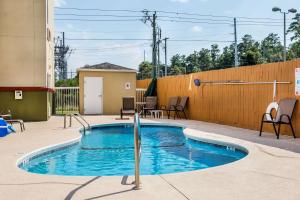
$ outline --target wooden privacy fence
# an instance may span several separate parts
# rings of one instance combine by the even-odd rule
[[[170,76],[158,79],[157,87],[158,93],[159,105],[166,105],[170,96],[189,96],[188,109],[188,114],[190,119],[205,121],[229,125],[256,130],[258,131],[262,114],[266,111],[268,104],[272,102],[273,98],[277,101],[283,98],[297,98],[298,102],[295,109],[293,124],[297,136],[300,137],[300,98],[295,95],[295,68],[300,68],[300,60],[283,62],[233,68],[195,73],[186,75]],[[137,81],[137,88],[146,88],[150,82],[150,79]],[[282,132],[289,135],[291,134],[289,127],[283,126]],[[195,86],[194,79],[198,79],[204,82],[199,87]],[[264,130],[273,132],[271,126],[266,125]],[[277,82],[274,88],[274,79]]]

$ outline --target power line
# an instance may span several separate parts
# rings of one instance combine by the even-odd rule
[[[55,9],[60,10],[69,10],[88,11],[92,11],[111,12],[124,12],[137,13],[141,13],[146,10],[140,10],[122,9],[105,9],[89,8],[85,8],[67,7],[55,7]],[[185,12],[178,12],[170,11],[156,10],[158,11],[152,10],[147,10],[149,12],[153,12],[169,14],[178,15],[197,16],[205,17],[222,18],[227,18],[231,19],[234,18],[233,16],[223,15],[202,14]],[[262,17],[252,17],[236,16],[237,19],[249,19],[264,20],[268,20],[281,21],[283,20],[278,18]]]
[[[54,15],[59,16],[67,16],[86,17],[111,17],[130,18],[140,18],[144,16],[139,15],[123,15],[105,14],[83,14],[65,13],[59,13]],[[189,20],[204,21],[229,22],[231,22],[231,20],[217,19],[202,18],[188,17],[172,16],[162,15],[158,15],[159,18],[164,18],[177,19],[181,19],[185,20],[185,19]],[[282,23],[282,19],[281,21],[273,21],[275,20],[269,21],[262,21],[244,20],[239,20],[239,22],[243,22],[258,23],[274,23],[279,24],[277,23]]]
[[[196,21],[180,20],[172,20],[158,19],[160,21],[171,22],[186,23],[202,24],[213,24],[217,25],[215,24],[222,25],[232,25],[232,23],[228,23],[224,22],[223,23],[215,22],[204,22]]]
[[[87,11],[95,11],[110,12],[128,12],[137,13],[141,13],[142,11],[133,10],[125,9],[115,10],[117,9],[105,9],[89,8],[84,8],[68,7],[54,7],[55,9],[60,10],[72,10]]]
[[[139,47],[151,44],[149,43],[143,43],[143,44],[127,45],[128,46],[123,45],[125,46],[120,46],[105,48],[97,47],[99,48],[75,48],[76,51],[96,51],[111,50],[117,49],[128,48],[132,48]]]
[[[75,41],[98,41],[96,40],[103,41],[150,41],[153,39],[145,39],[129,38],[66,38],[66,40]]]
[[[138,38],[66,38],[66,40],[75,41],[98,41],[96,40],[103,41],[152,41],[152,39]],[[169,41],[178,42],[234,42],[230,40],[213,40],[195,39],[169,39]]]
[[[226,42],[234,42],[230,40],[211,40],[195,39],[169,39],[169,41],[176,42],[221,42],[219,43]]]
[[[120,18],[127,17],[141,18],[143,17],[142,15],[136,16],[138,15],[132,16],[134,15],[120,15],[104,14],[106,15],[100,14],[102,15],[98,14],[79,14],[67,13],[63,13],[61,14],[54,14],[57,16],[71,16],[86,17],[122,17]]]
[[[55,18],[54,20],[59,21],[84,21],[97,22],[101,21],[106,22],[104,21],[111,22],[117,22],[132,21],[142,21],[139,19],[77,19],[79,18],[75,19],[76,18],[72,19],[62,19],[58,18],[60,19]]]

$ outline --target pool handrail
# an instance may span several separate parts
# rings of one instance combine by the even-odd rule
[[[69,127],[73,126],[72,125],[72,118],[75,118],[77,122],[81,124],[83,127],[84,134],[85,134],[87,129],[90,130],[91,128],[90,124],[78,113],[72,113],[70,114],[65,114],[64,117],[64,128],[66,128],[66,122],[67,124],[66,120],[68,115],[69,117]]]
[[[135,186],[133,189],[137,190],[141,189],[140,178],[140,164],[141,148],[141,144],[140,127],[140,123],[139,114],[137,113],[135,113],[134,118],[134,145],[135,163],[135,180],[134,182]]]

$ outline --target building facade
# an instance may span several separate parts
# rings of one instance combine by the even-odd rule
[[[52,93],[54,88],[54,43],[53,39],[54,33],[54,0],[23,0],[19,1],[5,0],[1,0],[0,3],[0,112],[5,113],[9,108],[14,118],[20,118],[26,121],[37,121],[48,120],[51,114]]]
[[[136,93],[136,70],[108,63],[103,63],[96,65],[83,67],[78,69],[77,71],[79,75],[80,97],[80,104],[79,106],[81,114],[92,114],[115,115],[120,114],[120,110],[122,106],[122,97],[135,97]]]

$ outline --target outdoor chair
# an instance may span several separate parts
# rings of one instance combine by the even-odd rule
[[[174,118],[175,120],[175,116],[176,114],[178,118],[178,113],[176,112],[176,108],[179,97],[177,96],[173,97],[170,97],[168,105],[163,105],[161,106],[161,110],[166,111],[166,112],[169,120],[172,110],[174,113]]]
[[[122,107],[120,111],[120,118],[123,119],[123,116],[126,115],[134,115],[136,111],[135,108],[135,106],[134,97],[123,97],[122,100]]]
[[[282,124],[285,124],[290,126],[292,131],[293,137],[296,138],[293,126],[292,125],[292,119],[295,106],[297,99],[283,99],[279,101],[278,108],[276,115],[274,118],[272,117],[271,113],[264,113],[262,117],[260,131],[259,137],[260,136],[262,135],[263,124],[266,123],[271,123],[274,129],[274,130],[278,140],[279,138],[281,127]],[[278,125],[278,130],[276,129],[276,125]],[[267,119],[267,117],[268,114],[270,119]]]
[[[157,97],[155,96],[147,96],[146,99],[146,103],[144,107],[142,109],[142,113],[145,118],[146,116],[149,111],[157,109]]]
[[[15,124],[19,124],[20,126],[20,128],[21,132],[25,131],[25,125],[22,119],[13,119],[12,115],[10,110],[8,110],[8,112],[4,114],[0,114],[0,117],[4,119],[5,121],[11,125]]]
[[[189,98],[188,96],[183,96],[182,98],[181,96],[180,102],[176,107],[176,112],[177,112],[176,116],[180,118],[180,113],[183,113],[186,120],[187,118],[187,116],[185,112],[186,107],[187,103],[187,102]]]

